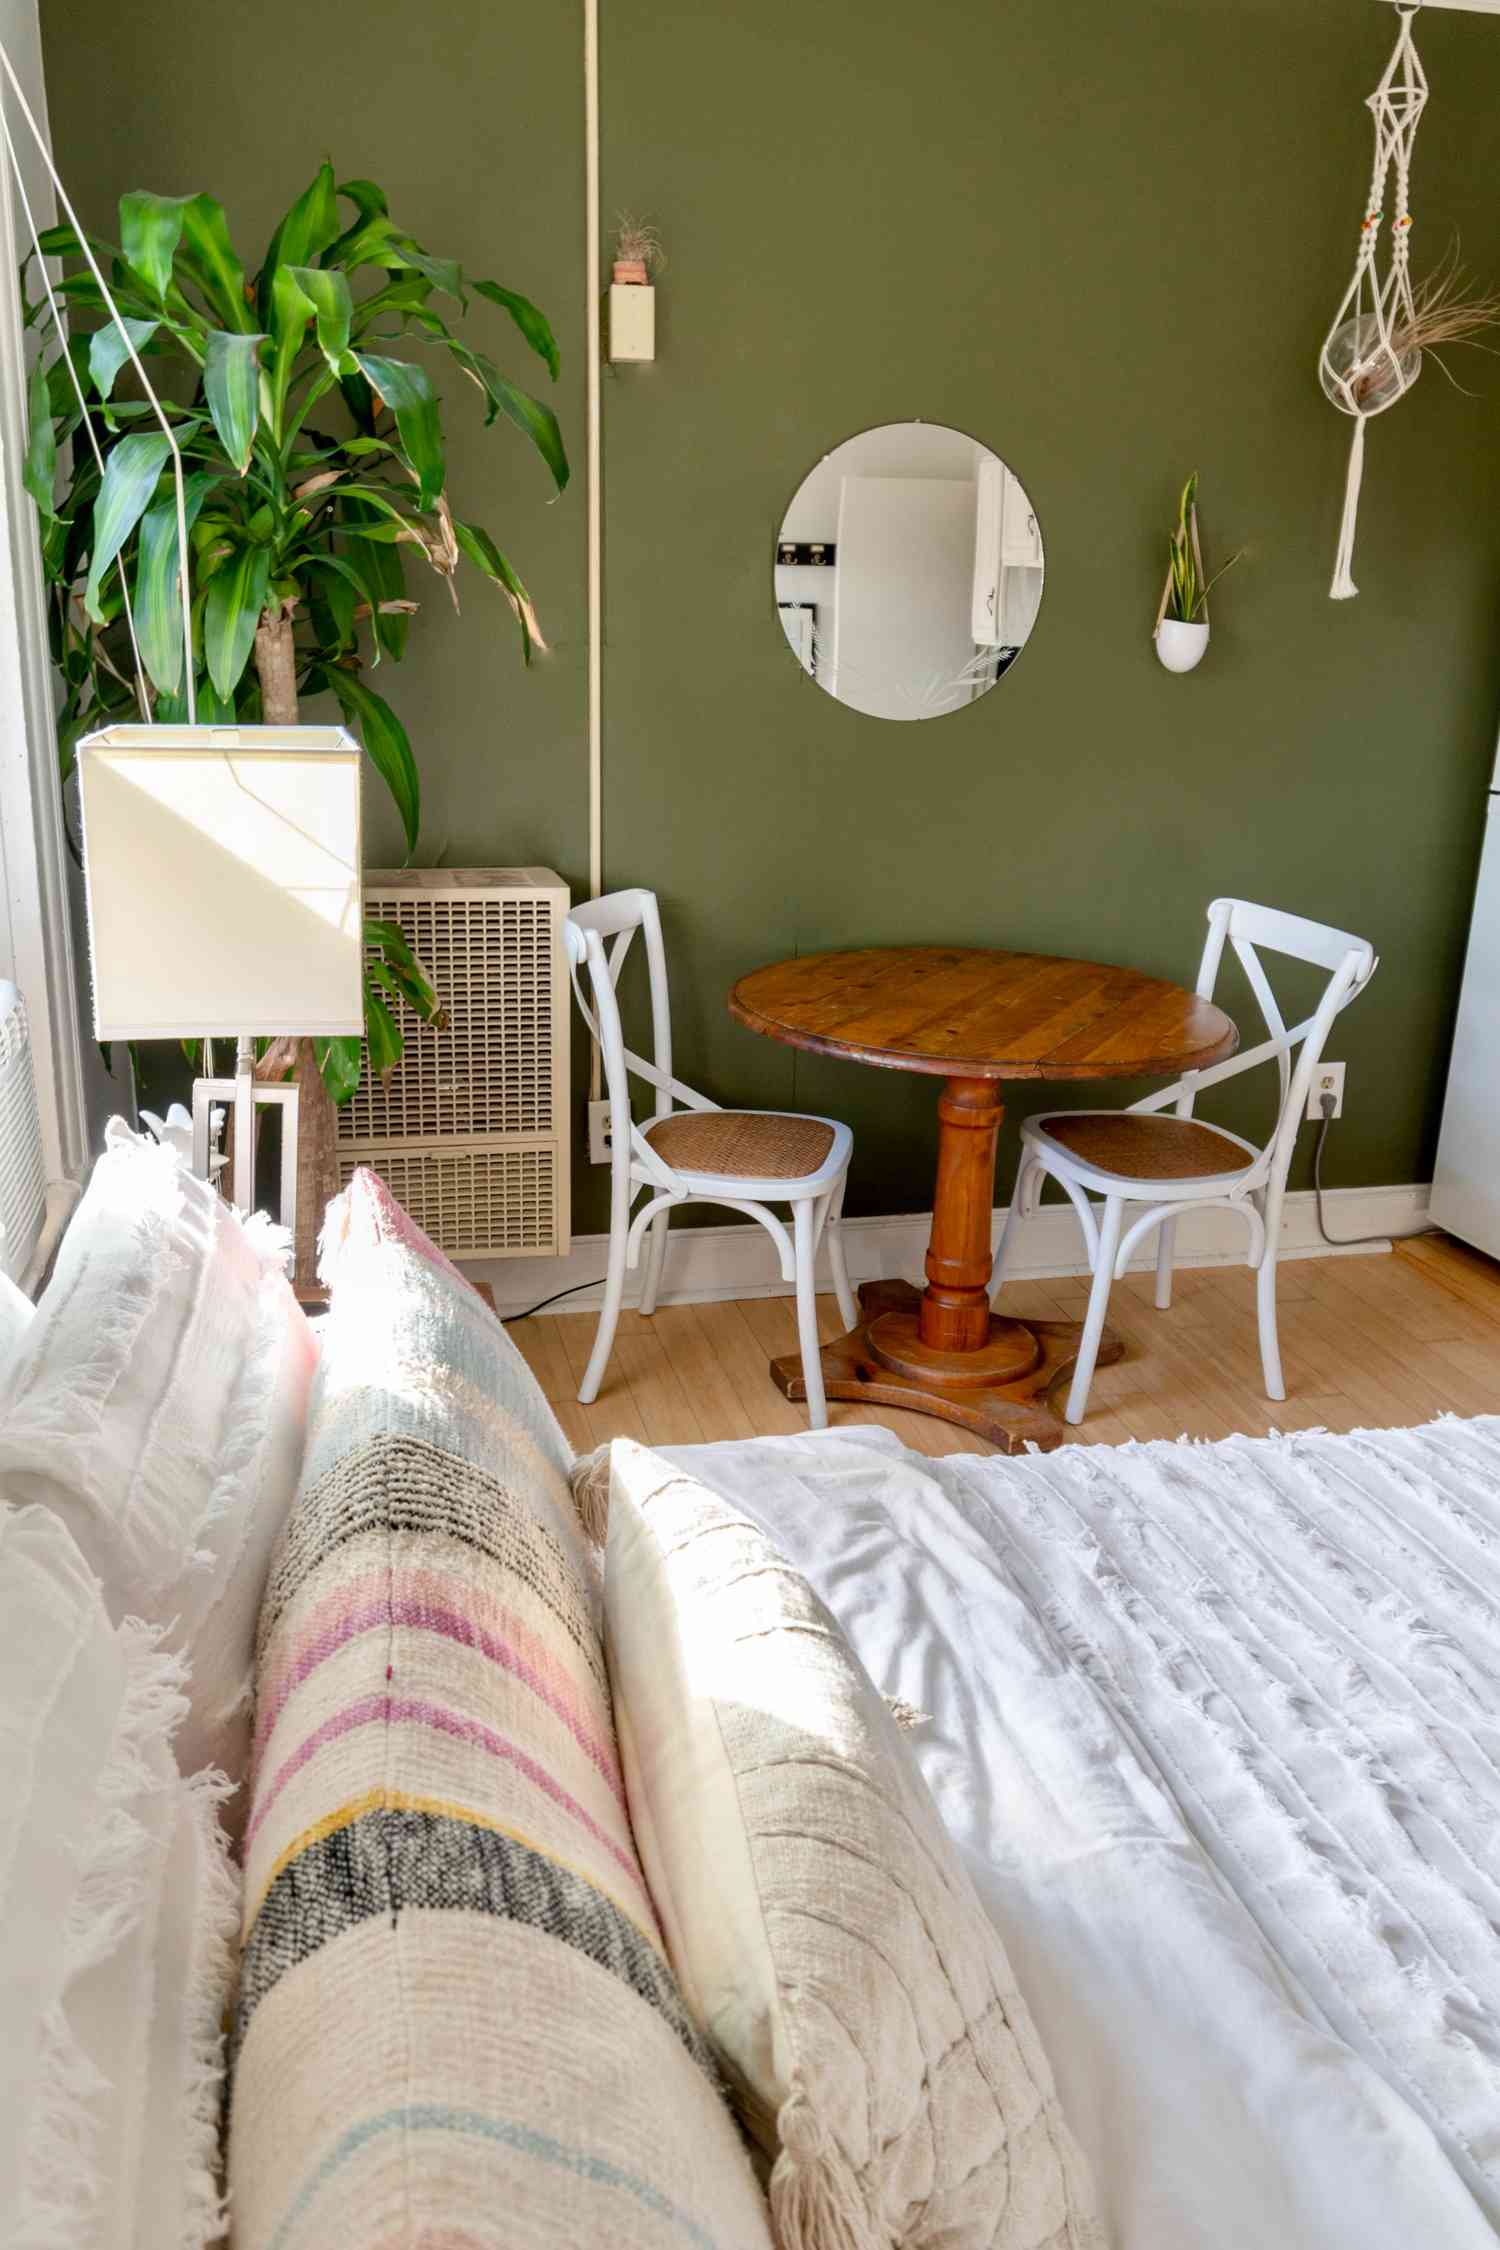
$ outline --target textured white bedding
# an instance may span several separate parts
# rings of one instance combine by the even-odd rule
[[[913,1737],[926,1775],[1002,1933],[1050,2054],[1070,2120],[1094,2162],[1107,2223],[1118,2250],[1493,2250],[1500,2204],[1500,1423],[1443,1421],[1421,1431],[1195,1445],[1076,1448],[1019,1460],[916,1457],[879,1429],[686,1449],[674,1455],[772,1531],[840,1617],[880,1687],[932,1715]]]

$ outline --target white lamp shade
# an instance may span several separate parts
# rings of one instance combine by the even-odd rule
[[[360,748],[342,727],[113,726],[84,738],[78,748],[96,1031],[100,1040],[208,1035],[349,1035],[363,1031]]]

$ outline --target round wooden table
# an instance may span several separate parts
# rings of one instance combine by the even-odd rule
[[[811,955],[762,968],[740,979],[729,996],[729,1013],[749,1029],[789,1045],[878,1067],[938,1077],[939,1148],[925,1291],[901,1281],[866,1282],[859,1290],[862,1321],[822,1352],[827,1395],[931,1413],[964,1425],[1009,1452],[1062,1441],[1061,1398],[1076,1355],[1079,1324],[992,1316],[988,1299],[997,1135],[1004,1113],[999,1084],[1008,1080],[1084,1081],[1166,1075],[1208,1066],[1235,1052],[1239,1033],[1223,1011],[1185,989],[1128,969],[1043,955],[920,946]],[[789,1398],[805,1397],[799,1357],[772,1361],[772,1375]],[[1099,1364],[1119,1358],[1120,1342],[1106,1329]]]

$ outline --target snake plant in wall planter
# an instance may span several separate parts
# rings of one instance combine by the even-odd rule
[[[1194,669],[1206,651],[1209,639],[1208,596],[1214,584],[1241,558],[1241,551],[1231,556],[1211,577],[1205,577],[1198,527],[1196,503],[1199,475],[1192,473],[1181,493],[1177,525],[1169,535],[1168,571],[1154,635],[1159,660],[1169,671],[1183,673]]]
[[[555,413],[511,379],[469,336],[474,314],[492,307],[555,379],[559,356],[548,321],[525,297],[430,253],[391,217],[384,192],[364,179],[338,183],[327,163],[278,224],[259,269],[249,278],[213,198],[132,192],[119,200],[119,243],[89,240],[183,453],[190,549],[191,651],[198,719],[295,725],[303,697],[333,695],[396,803],[410,853],[418,842],[421,806],[419,770],[405,726],[371,676],[403,654],[413,612],[407,558],[444,580],[455,602],[462,565],[494,584],[515,615],[525,660],[541,642],[526,586],[487,530],[460,512],[448,493],[440,377],[455,370],[476,389],[487,425],[503,417],[541,457],[560,491],[569,472]],[[38,508],[54,657],[64,687],[58,741],[64,783],[80,736],[97,727],[148,716],[165,723],[187,716],[177,520],[169,451],[69,225],[44,233],[41,248],[64,263],[53,289],[70,328],[61,336],[40,279],[23,268],[26,322],[44,336],[31,384],[26,486]],[[370,1067],[387,1070],[402,1053],[401,1008],[433,1020],[439,1004],[393,925],[372,926],[365,1005]],[[348,1100],[360,1080],[360,1041],[320,1041],[316,1058],[333,1099]],[[146,685],[137,691],[126,590]]]

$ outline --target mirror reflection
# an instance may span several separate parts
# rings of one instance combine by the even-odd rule
[[[873,716],[903,720],[929,719],[977,701],[1011,666],[1032,630],[1043,589],[1044,557],[1038,517],[1019,479],[991,449],[961,432],[936,424],[905,422],[865,430],[834,449],[804,479],[787,509],[778,538],[774,574],[776,609],[788,643],[804,670],[840,702]]]

